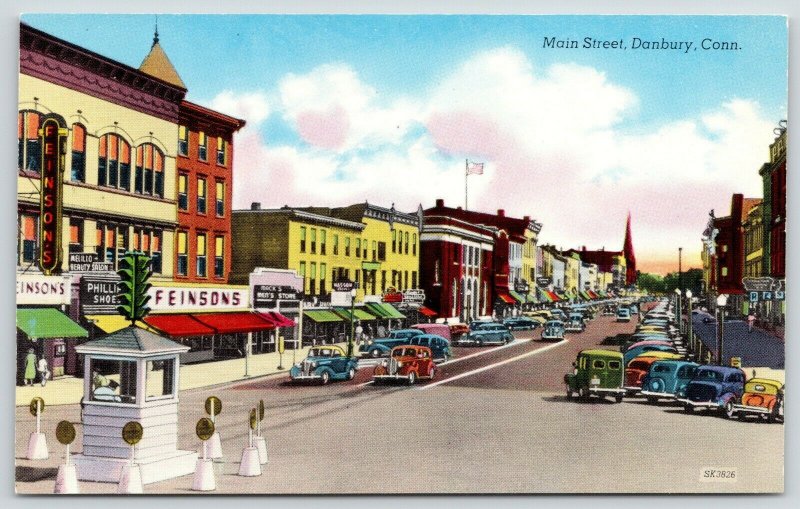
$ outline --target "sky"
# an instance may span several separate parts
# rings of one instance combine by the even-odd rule
[[[630,211],[638,268],[661,273],[677,270],[679,247],[683,247],[683,268],[700,266],[701,235],[712,207],[718,217],[729,213],[732,192],[761,198],[760,166],[767,161],[777,122],[787,117],[787,34],[785,18],[733,16],[586,16],[158,15],[159,41],[188,88],[187,99],[248,121],[234,141],[234,208],[246,208],[256,200],[266,207],[319,205],[340,206],[363,201],[410,211],[433,206],[437,197],[454,206],[465,206],[465,160],[485,163],[485,174],[469,176],[468,208],[491,212],[501,208],[517,217],[528,215],[543,224],[539,241],[565,248],[622,249],[626,217]],[[150,49],[155,21],[154,15],[36,15],[22,16],[32,26],[136,68]],[[690,50],[634,49],[634,40],[692,42]],[[586,36],[600,41],[620,41],[625,49],[582,48]],[[737,44],[738,50],[703,50],[703,39]],[[547,48],[544,39],[577,40],[578,49]]]

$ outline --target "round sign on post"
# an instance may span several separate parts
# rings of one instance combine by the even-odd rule
[[[252,408],[250,412],[249,421],[249,425],[251,430],[255,430],[258,421],[257,416],[257,412],[255,408]]]
[[[205,410],[209,415],[213,415],[215,416],[220,414],[222,409],[222,402],[217,396],[211,396],[206,399],[205,406]]]
[[[143,430],[142,426],[139,422],[131,421],[126,423],[122,429],[122,437],[125,442],[132,446],[138,443],[141,439],[143,435]]]
[[[43,412],[45,408],[45,404],[44,400],[40,397],[34,397],[30,403],[30,413],[34,416],[38,416],[42,412]]]
[[[198,420],[196,427],[196,433],[199,438],[204,441],[209,440],[213,435],[215,431],[215,426],[211,419],[205,417]]]
[[[57,439],[60,443],[64,445],[68,445],[72,443],[76,436],[76,431],[74,425],[70,422],[65,420],[61,420],[58,424],[56,428],[56,435]]]
[[[263,400],[264,399],[260,400],[258,409],[259,415],[259,420],[263,420],[265,415],[265,405]]]

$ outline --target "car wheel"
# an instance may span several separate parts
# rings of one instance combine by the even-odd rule
[[[572,400],[574,395],[574,394],[571,388],[567,388],[566,392],[566,396],[567,400]]]
[[[408,373],[408,383],[409,385],[413,385],[415,383],[416,379],[416,373],[412,371]]]
[[[328,383],[330,380],[330,375],[328,371],[323,371],[321,374],[321,384],[324,385],[328,384]]]
[[[623,400],[623,394],[617,394],[616,396],[615,394],[615,399],[616,403],[621,403]]]
[[[434,379],[435,375],[435,371],[436,371],[434,366],[431,366],[429,373],[429,379]]]
[[[355,369],[351,367],[349,371],[348,370],[347,378],[348,380],[352,380],[355,376]]]
[[[476,342],[477,346],[482,347],[483,345],[483,340],[479,340]]]
[[[778,406],[781,402],[776,402],[776,403],[773,407],[772,411],[767,415],[767,422],[772,423],[774,423],[776,420],[778,412]]]
[[[659,398],[653,397],[647,397],[647,401],[649,404],[653,404],[657,403],[658,399]]]
[[[693,406],[687,403],[688,404],[684,404],[684,412],[687,413],[693,413],[694,410]]]
[[[725,415],[728,419],[732,419],[735,415],[734,406],[733,400],[731,399],[725,404],[724,411]]]
[[[589,398],[589,392],[587,388],[581,387],[578,392],[579,398],[583,400],[588,400]]]

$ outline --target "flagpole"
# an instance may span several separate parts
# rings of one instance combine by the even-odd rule
[[[468,210],[468,177],[469,173],[468,170],[469,166],[469,162],[467,158],[465,161],[465,205],[464,210]]]

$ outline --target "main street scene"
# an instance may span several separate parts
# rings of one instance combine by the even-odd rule
[[[17,494],[181,494],[770,493],[783,491],[785,363],[786,29],[784,18],[453,16],[178,16],[24,15],[20,24],[15,483]]]

